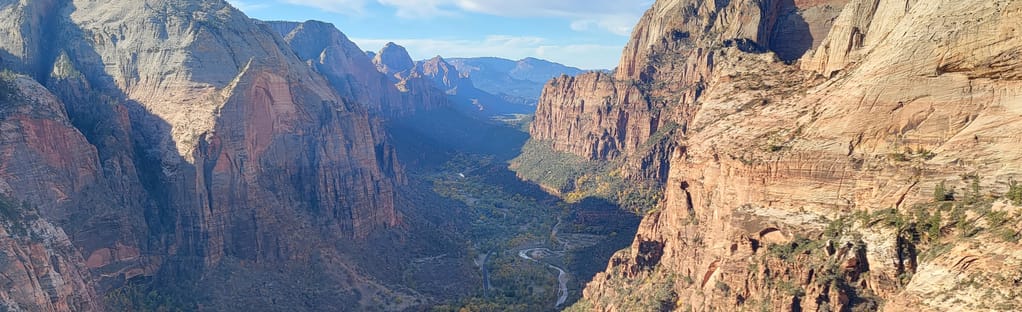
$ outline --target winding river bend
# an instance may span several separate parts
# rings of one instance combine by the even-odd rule
[[[558,253],[546,248],[531,248],[518,251],[518,256],[524,259],[543,264],[558,271],[558,276],[559,290],[558,288],[559,297],[554,307],[559,307],[566,302],[568,295],[567,286],[568,276],[565,270],[552,264],[536,259],[531,256],[534,252],[543,252],[551,254],[555,254]]]

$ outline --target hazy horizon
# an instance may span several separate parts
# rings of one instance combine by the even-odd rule
[[[318,20],[334,24],[363,50],[377,51],[389,41],[406,47],[413,59],[427,59],[440,55],[446,58],[497,57],[515,60],[531,57],[547,60],[582,69],[612,69],[617,66],[621,53],[630,36],[632,28],[652,1],[614,1],[608,0],[586,1],[579,0],[557,1],[438,0],[230,0],[228,1],[251,17],[263,20],[284,20],[295,21]]]

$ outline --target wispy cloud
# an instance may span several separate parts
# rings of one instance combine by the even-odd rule
[[[589,44],[558,44],[551,40],[539,37],[492,35],[478,40],[456,39],[386,39],[352,38],[360,47],[373,50],[377,49],[389,42],[394,42],[405,47],[414,58],[424,59],[439,55],[446,57],[461,57],[492,56],[513,59],[519,59],[527,57],[538,57],[573,66],[592,69],[605,69],[615,64],[622,49],[621,46]]]
[[[263,9],[269,6],[268,4],[264,3],[252,3],[247,1],[237,0],[227,0],[231,5],[243,11],[249,12],[258,10]]]
[[[468,12],[507,17],[550,17],[563,18],[571,21],[572,29],[579,31],[587,31],[599,29],[623,36],[629,34],[632,26],[651,4],[653,0],[630,1],[612,0],[439,0],[282,0],[288,3],[313,7],[333,12],[355,15],[364,13],[367,5],[374,3],[395,9],[399,17],[408,18],[424,18]]]
[[[365,8],[369,0],[280,0],[286,3],[311,7],[320,9],[331,12],[352,15],[360,15],[366,12]]]
[[[452,5],[452,0],[377,0],[377,2],[383,5],[395,8],[397,16],[404,18],[429,18],[439,16],[443,16],[454,15],[457,8]]]

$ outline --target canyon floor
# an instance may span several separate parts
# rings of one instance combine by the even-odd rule
[[[471,243],[467,253],[479,268],[482,282],[476,295],[458,302],[434,307],[440,311],[467,308],[474,310],[535,311],[559,310],[578,300],[585,285],[597,272],[602,271],[613,253],[628,246],[638,226],[639,217],[607,200],[593,197],[568,202],[536,184],[522,180],[508,165],[519,154],[528,136],[519,129],[520,116],[487,120],[476,119],[451,110],[441,110],[394,122],[391,126],[401,155],[415,155],[401,160],[409,165],[414,183],[464,206],[471,219],[465,236]],[[467,126],[471,131],[460,131]]]

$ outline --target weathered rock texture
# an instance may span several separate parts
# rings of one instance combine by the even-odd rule
[[[1019,272],[1002,271],[1000,266],[1020,263],[1018,208],[1004,198],[1010,179],[1020,175],[1022,84],[1018,76],[1022,4],[1010,1],[768,1],[658,0],[638,24],[616,73],[564,77],[547,84],[531,132],[556,149],[596,160],[624,158],[634,176],[662,181],[665,199],[644,219],[632,248],[619,253],[585,290],[585,297],[576,308],[601,311],[667,310],[789,310],[793,311],[1017,309]],[[959,190],[953,199],[934,195],[940,181]],[[929,234],[921,233],[926,215],[943,210]],[[650,138],[659,131],[672,139],[658,148]]]
[[[34,206],[11,199],[16,194],[23,199],[46,204],[38,208],[50,215],[61,215],[61,219],[68,218],[72,211],[62,212],[57,210],[97,180],[99,166],[96,151],[71,124],[64,112],[62,102],[36,82],[26,77],[9,76],[0,79],[0,132],[0,181],[0,276],[4,276],[0,283],[0,309],[11,311],[94,311],[103,305],[98,298],[84,260],[63,230],[40,217]]]
[[[16,225],[0,227],[0,270],[5,280],[1,283],[6,291],[0,292],[0,307],[6,311],[99,311],[102,304],[92,286],[90,274],[84,269],[83,260],[63,231],[35,215],[30,221],[22,220],[4,222],[22,222]],[[15,231],[24,231],[16,235]]]
[[[298,57],[305,61],[326,77],[341,95],[386,116],[406,116],[419,111],[434,109],[446,105],[445,99],[441,93],[431,87],[402,93],[384,73],[399,68],[411,69],[411,60],[401,46],[388,45],[381,54],[388,58],[380,61],[380,70],[374,65],[373,60],[331,24],[315,21],[308,21],[303,23],[285,22],[268,22],[268,24],[279,32],[294,50]],[[386,66],[387,61],[401,63],[392,67]]]
[[[46,87],[25,87],[30,110],[2,103],[4,110],[20,112],[3,118],[3,149],[0,182],[3,191],[38,206],[41,218],[63,229],[85,261],[75,262],[71,253],[60,255],[68,274],[87,270],[92,276],[76,281],[68,276],[68,287],[91,283],[103,292],[139,276],[171,281],[196,281],[226,270],[261,278],[264,270],[273,270],[286,278],[289,272],[327,263],[316,281],[343,295],[362,294],[339,302],[400,308],[411,305],[418,294],[405,290],[392,292],[386,284],[374,281],[378,274],[400,274],[400,268],[366,270],[359,263],[397,263],[409,254],[354,255],[360,243],[392,241],[395,246],[418,243],[399,234],[411,227],[399,209],[396,189],[405,182],[402,170],[376,116],[414,112],[409,103],[426,107],[443,104],[428,97],[413,100],[397,92],[358,49],[331,25],[319,23],[271,25],[247,18],[224,1],[165,0],[131,1],[53,1],[0,1],[0,58],[4,67],[27,74]],[[67,291],[60,289],[41,310],[65,309]],[[82,307],[97,306],[88,301],[90,291],[75,292]],[[310,292],[314,298],[341,295],[325,292]]]

